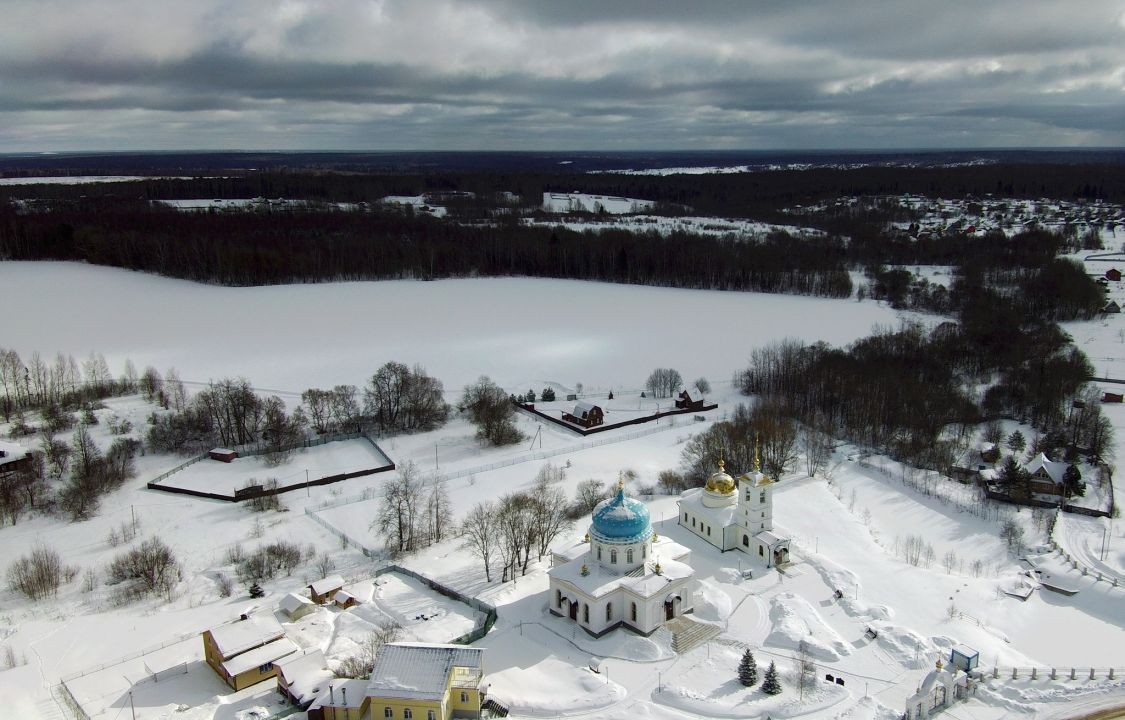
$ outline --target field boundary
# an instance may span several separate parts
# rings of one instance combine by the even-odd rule
[[[580,426],[546,414],[534,408],[533,404],[516,402],[516,406],[521,410],[578,434],[584,437],[589,435],[638,424],[642,424],[659,420],[665,417],[709,411],[719,408],[717,404],[705,405],[697,408],[673,409],[634,419],[616,423],[599,425],[592,428],[584,428]]]

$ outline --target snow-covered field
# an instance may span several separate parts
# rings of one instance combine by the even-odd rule
[[[402,559],[405,565],[498,607],[499,622],[484,640],[487,679],[495,696],[510,703],[515,717],[683,718],[724,717],[894,718],[935,660],[959,642],[977,648],[984,666],[1118,668],[1118,680],[997,680],[947,715],[985,720],[1062,711],[1072,702],[1089,708],[1125,695],[1125,586],[1114,587],[1046,555],[1038,562],[1080,590],[1074,597],[1039,589],[1023,602],[1001,592],[1028,566],[1005,554],[997,523],[903,486],[890,463],[841,446],[826,473],[811,479],[796,471],[776,487],[775,529],[793,540],[793,564],[785,571],[742,576],[751,561],[737,552],[721,554],[676,524],[675,497],[647,499],[656,531],[691,549],[700,588],[695,615],[722,628],[716,641],[677,655],[660,632],[647,639],[619,631],[595,641],[547,612],[545,564],[535,563],[512,583],[486,582],[480,563],[454,538]],[[0,263],[0,286],[15,296],[47,299],[23,305],[7,319],[2,343],[23,353],[104,353],[116,373],[125,357],[196,380],[243,374],[260,387],[292,392],[344,382],[359,384],[384,361],[422,362],[456,396],[461,385],[487,373],[509,391],[618,388],[617,413],[635,402],[619,388],[637,388],[654,366],[676,367],[687,378],[710,376],[719,407],[699,423],[688,418],[606,432],[595,443],[546,424],[519,414],[527,442],[501,449],[482,448],[460,418],[435,431],[381,440],[393,460],[446,474],[457,516],[479,500],[528,489],[546,461],[565,468],[567,493],[588,477],[612,483],[623,469],[636,471],[633,493],[678,463],[684,444],[742,400],[727,381],[753,348],[785,336],[843,344],[898,316],[878,303],[519,279],[334,284],[263,288],[219,288],[76,264]],[[55,597],[33,604],[5,589],[0,592],[0,645],[11,648],[19,665],[0,672],[0,694],[16,717],[63,718],[49,691],[62,677],[107,665],[68,683],[97,720],[124,719],[131,689],[139,720],[229,718],[256,707],[282,712],[267,684],[233,694],[199,661],[198,633],[248,609],[271,614],[284,593],[300,590],[321,575],[312,560],[261,584],[267,596],[251,601],[242,582],[228,599],[217,593],[219,574],[235,575],[229,552],[285,539],[320,557],[327,552],[362,604],[345,612],[325,607],[284,627],[299,647],[320,647],[335,662],[354,651],[377,623],[390,616],[404,625],[410,638],[444,642],[471,629],[478,613],[399,575],[373,576],[377,560],[364,557],[302,511],[312,507],[321,519],[377,550],[380,542],[370,528],[380,475],[284,495],[285,511],[256,514],[239,505],[154,493],[143,483],[181,460],[152,454],[138,457],[138,477],[106,499],[99,516],[78,524],[38,515],[0,529],[0,565],[45,541],[80,571]],[[156,597],[124,604],[102,580],[101,570],[122,548],[108,543],[108,533],[137,517],[142,538],[157,534],[177,551],[185,576],[170,602]],[[776,660],[786,690],[774,699],[733,682],[743,644],[754,648],[760,671]],[[830,673],[846,685],[823,683],[802,703],[793,688],[793,648],[803,638],[813,646],[818,678]],[[111,439],[105,423],[111,413],[131,420],[139,436],[153,407],[138,397],[108,399],[93,436],[104,447]],[[1055,538],[1096,555],[1095,524],[1066,519]],[[911,566],[895,550],[896,540],[919,534],[934,547],[936,560]],[[1115,326],[1094,322],[1067,327],[1090,347],[1116,344]],[[1112,520],[1108,566],[1120,568],[1125,526]],[[1015,514],[1033,545],[1046,542],[1026,511]],[[298,454],[273,472],[303,475],[305,456]],[[1105,407],[1125,445],[1123,406]],[[185,670],[149,683],[145,675],[182,664]],[[562,545],[582,536],[584,518],[559,540]],[[85,570],[97,572],[94,588],[82,589]],[[948,569],[941,561],[949,551],[958,557]]]
[[[611,215],[643,212],[651,209],[656,204],[649,200],[573,192],[565,193],[544,192],[542,206],[545,211],[559,213],[570,213],[577,212],[606,213]]]
[[[569,218],[564,222],[528,219],[523,222],[530,225],[555,226],[561,225],[572,230],[601,232],[607,230],[622,230],[640,233],[654,232],[664,237],[677,232],[719,237],[732,236],[755,238],[762,238],[773,232],[785,232],[795,236],[812,237],[821,237],[825,234],[819,230],[791,225],[781,225],[745,220],[731,220],[707,217],[672,217],[645,215],[625,215],[627,216],[604,218]]]

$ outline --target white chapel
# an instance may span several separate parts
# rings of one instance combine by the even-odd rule
[[[667,538],[656,536],[652,528],[648,509],[641,501],[626,497],[623,482],[619,481],[616,494],[595,506],[589,531],[584,539],[569,548],[552,553],[552,568],[548,572],[550,585],[548,606],[553,614],[572,620],[594,637],[601,636],[620,625],[646,635],[651,634],[665,622],[693,609],[694,591],[694,571],[690,565],[690,550]]]
[[[685,491],[678,502],[679,511],[678,524],[722,551],[736,549],[764,563],[766,567],[782,566],[789,561],[790,539],[780,537],[773,532],[772,495],[775,483],[761,471],[759,458],[756,451],[753,471],[736,479],[726,473],[723,460],[719,461],[718,471],[710,476],[704,488],[696,488]]]

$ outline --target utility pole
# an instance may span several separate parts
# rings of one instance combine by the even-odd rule
[[[132,720],[136,720],[135,709],[133,699],[133,693],[130,689],[129,695],[131,712],[132,716]]]
[[[307,497],[311,497],[311,493],[309,485],[309,472],[307,468],[305,469],[306,479],[306,485]]]
[[[131,504],[130,508],[131,512],[131,522],[134,535],[136,531],[136,525],[134,505]]]

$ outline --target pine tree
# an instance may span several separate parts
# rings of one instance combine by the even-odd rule
[[[770,665],[765,674],[762,686],[762,691],[769,695],[776,695],[782,693],[782,687],[779,681],[777,672],[775,662],[771,661]]]
[[[739,681],[745,686],[750,687],[756,684],[758,680],[756,662],[750,649],[746,649],[743,655],[738,668],[738,673]]]
[[[250,586],[249,593],[251,598],[260,598],[264,596],[264,591],[256,581]]]

